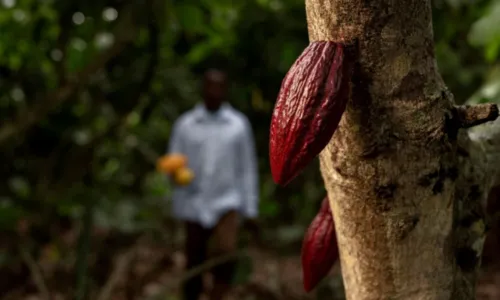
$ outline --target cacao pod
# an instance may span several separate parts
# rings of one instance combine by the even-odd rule
[[[293,64],[283,80],[273,112],[270,129],[270,142],[269,146],[272,177],[277,184],[284,185],[288,183],[323,150],[333,135],[340,121],[349,98],[352,69],[352,64],[346,57],[346,50],[343,44],[327,41],[317,41],[310,44]]]
[[[160,172],[171,175],[172,174],[179,169],[180,169],[186,166],[188,161],[187,157],[185,155],[178,153],[171,153],[173,154],[168,154],[161,157],[157,160],[157,170]]]
[[[328,273],[339,257],[339,255],[333,218],[329,204],[328,197],[325,197],[318,213],[313,220],[307,231],[303,242],[301,255],[303,274],[303,279],[304,289],[308,292],[312,290]]]
[[[176,170],[173,177],[174,181],[175,184],[181,186],[186,186],[190,184],[194,178],[194,174],[192,170],[186,167],[182,167],[182,168]]]

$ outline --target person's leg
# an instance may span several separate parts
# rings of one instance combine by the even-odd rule
[[[185,226],[186,228],[186,232],[185,251],[187,263],[185,268],[188,270],[202,264],[205,260],[208,241],[208,234],[204,228],[200,225],[192,222],[186,222]],[[183,286],[183,300],[198,300],[203,291],[203,283],[202,276],[198,275],[186,281]]]
[[[213,232],[214,252],[215,255],[222,255],[234,252],[237,248],[237,242],[239,226],[239,217],[236,211],[228,211],[220,220]],[[213,288],[210,294],[210,300],[223,300],[231,288],[231,283],[233,279],[236,268],[236,261],[232,260],[232,261],[217,266],[212,269],[213,278],[214,278]]]

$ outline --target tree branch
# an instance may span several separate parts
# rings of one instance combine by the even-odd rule
[[[61,32],[57,40],[56,45],[56,49],[61,50],[61,60],[55,62],[55,68],[59,78],[58,79],[60,84],[65,84],[67,79],[64,64],[67,52],[68,41],[70,37],[70,33],[73,27],[72,18],[73,13],[77,10],[77,3],[73,2],[62,2],[63,7],[60,12],[59,17],[59,27],[61,28]]]
[[[149,49],[151,53],[150,64],[146,70],[145,77],[149,80],[145,88],[150,88],[150,82],[154,79],[155,71],[158,65],[159,47],[159,38],[160,30],[158,24],[158,19],[160,19],[157,12],[154,11],[155,4],[163,4],[159,1],[150,1],[149,4],[152,10],[150,12],[150,20],[148,24],[149,36]],[[142,115],[143,115],[142,119],[147,121],[151,115],[155,108],[158,103],[158,97],[154,97],[152,100],[150,96],[149,103],[143,108]],[[166,10],[163,8],[158,10],[163,13]]]
[[[41,271],[36,262],[23,245],[19,245],[19,250],[22,258],[24,262],[28,267],[30,271],[32,279],[35,285],[40,293],[43,300],[51,300],[50,294],[44,279]]]
[[[135,254],[136,248],[134,245],[132,248],[119,256],[116,261],[114,269],[108,280],[99,293],[96,300],[106,300],[111,299],[113,290],[129,266]]]
[[[149,298],[148,300],[155,300],[164,299],[166,292],[174,286],[182,283],[213,268],[214,267],[225,263],[243,256],[247,255],[247,250],[240,250],[235,252],[215,257],[208,260],[204,263],[187,271],[173,282],[167,285],[156,295]]]
[[[487,122],[496,120],[499,114],[499,110],[497,105],[493,103],[489,103],[485,104],[481,104],[472,106],[468,105],[459,106],[455,107],[455,111],[457,115],[459,123],[461,128],[468,128],[482,124]]]
[[[137,91],[135,97],[138,99],[142,94],[147,92],[150,88],[151,82],[154,77],[156,69],[158,65],[159,53],[159,34],[158,21],[155,16],[155,12],[153,10],[153,0],[147,1],[147,5],[150,6],[149,13],[148,24],[147,26],[149,34],[149,38],[148,49],[150,56],[147,66],[142,79],[138,86]]]

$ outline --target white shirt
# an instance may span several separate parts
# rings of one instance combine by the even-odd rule
[[[197,222],[206,228],[214,227],[222,215],[229,210],[234,209],[240,212],[244,217],[253,218],[258,215],[258,175],[256,153],[251,125],[246,117],[225,102],[216,113],[209,112],[202,103],[180,116],[174,124],[168,149],[168,153],[182,153],[188,157],[188,167],[194,171],[195,179],[186,187],[175,187],[173,195],[173,213],[176,218]]]

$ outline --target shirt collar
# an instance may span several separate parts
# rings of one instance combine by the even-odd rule
[[[217,119],[224,121],[229,121],[229,117],[231,106],[228,102],[224,102],[221,106],[217,112],[213,113],[209,112],[204,105],[205,104],[200,103],[196,105],[195,110],[195,120],[198,121],[203,121],[214,118]]]

